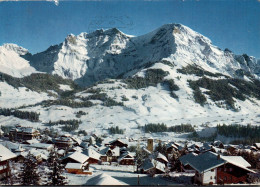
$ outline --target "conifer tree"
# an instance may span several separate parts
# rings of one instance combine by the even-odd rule
[[[51,185],[55,186],[64,185],[66,184],[65,177],[63,176],[62,175],[64,168],[59,159],[57,153],[55,149],[54,149],[50,152],[48,160],[48,166],[50,170],[50,172],[48,174],[48,180],[47,185]]]
[[[27,156],[25,158],[21,167],[21,173],[18,175],[21,182],[21,185],[27,186],[30,185],[39,185],[40,183],[40,178],[37,167],[37,161],[31,153],[29,152]]]

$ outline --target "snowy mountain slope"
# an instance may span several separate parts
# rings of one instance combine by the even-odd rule
[[[63,43],[52,47],[41,53],[36,54],[29,58],[30,62],[37,70],[60,75],[64,78],[70,78],[82,85],[90,85],[97,81],[103,80],[107,78],[114,78],[124,73],[141,65],[165,59],[172,62],[181,67],[191,64],[195,64],[200,66],[204,69],[209,71],[222,73],[228,75],[234,76],[236,71],[240,69],[253,74],[259,74],[260,65],[254,57],[249,57],[246,55],[236,55],[228,50],[223,51],[212,44],[210,40],[206,37],[181,24],[167,24],[145,35],[134,37],[127,35],[116,29],[98,30],[92,33],[82,33],[77,36],[72,34],[67,37]]]
[[[2,72],[10,75],[16,77],[22,77],[28,75],[32,74],[30,73],[34,73],[37,71],[32,67],[31,67],[28,61],[21,57],[22,55],[26,55],[28,52],[29,51],[25,49],[16,45],[17,44],[5,44],[2,46],[0,46],[0,72]]]
[[[128,36],[116,29],[99,30],[89,34],[83,33],[77,36],[69,35],[63,43],[51,47],[44,52],[33,55],[27,53],[21,56],[28,60],[37,70],[59,75],[74,80],[82,85],[93,85],[79,90],[71,81],[62,79],[56,76],[47,74],[38,75],[33,74],[20,80],[9,78],[0,79],[1,83],[6,89],[1,89],[0,104],[7,107],[20,107],[24,105],[20,110],[40,113],[40,122],[35,123],[35,125],[44,127],[45,123],[74,119],[83,121],[79,128],[99,134],[108,134],[108,128],[116,125],[125,130],[127,136],[136,137],[140,136],[140,130],[136,127],[151,123],[164,123],[169,126],[187,123],[200,126],[203,122],[213,125],[224,123],[228,124],[235,123],[258,125],[260,121],[259,109],[260,103],[260,83],[257,79],[259,74],[259,61],[246,55],[236,55],[227,49],[223,51],[211,44],[209,39],[194,31],[180,24],[167,24],[145,35],[137,37]],[[13,122],[18,123],[20,119],[8,116],[0,116],[0,124],[9,125]],[[31,97],[25,98],[27,94],[26,88],[30,88],[28,93],[33,92]],[[13,91],[16,98],[11,100]],[[26,122],[33,126],[34,122]],[[59,129],[62,125],[53,127]],[[22,88],[15,89],[10,86]],[[77,115],[81,112],[85,115]]]

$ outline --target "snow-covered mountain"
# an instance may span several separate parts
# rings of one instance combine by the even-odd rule
[[[26,62],[30,68],[28,61],[36,70],[50,74],[34,74],[18,79],[0,74],[0,107],[17,107],[21,110],[40,113],[40,122],[32,124],[24,119],[22,123],[36,126],[40,126],[51,121],[67,120],[80,118],[82,122],[79,128],[104,133],[109,126],[118,125],[126,130],[130,136],[134,136],[141,130],[133,129],[140,125],[144,125],[148,123],[163,123],[170,125],[185,123],[190,123],[197,125],[208,123],[215,125],[219,123],[227,123],[258,124],[260,120],[259,110],[260,104],[260,61],[245,54],[241,55],[234,54],[228,49],[222,50],[212,44],[209,39],[185,26],[178,24],[167,24],[147,34],[136,37],[125,34],[116,29],[98,30],[92,33],[82,33],[77,36],[69,35],[63,43],[49,47],[46,51],[33,55],[26,50],[17,46],[14,48],[1,46],[6,50],[12,51],[17,59],[15,62]],[[22,120],[10,116],[6,117],[0,116],[0,123],[9,124],[17,123]],[[93,85],[85,88],[78,88],[69,80],[64,80],[52,74],[56,74],[64,78],[69,78],[82,85]],[[13,76],[10,72],[2,72]],[[5,63],[8,68],[8,59]]]
[[[28,50],[18,46],[19,45],[13,44],[5,44],[2,46],[0,46],[0,72],[2,72],[10,75],[16,77],[22,77],[24,76],[32,74],[30,73],[34,73],[37,71],[32,67],[31,67],[28,61],[21,57],[22,56],[27,54],[28,52]]]
[[[77,36],[72,34],[68,35],[64,42],[58,45],[52,46],[45,51],[31,56],[31,58],[27,58],[33,67],[40,71],[57,74],[63,77],[72,79],[82,85],[89,85],[106,78],[116,78],[117,76],[146,63],[155,62],[165,58],[179,66],[185,66],[188,64],[196,64],[208,71],[224,73],[224,74],[234,76],[236,70],[242,69],[248,72],[259,75],[260,63],[253,57],[232,54],[228,49],[224,51],[213,45],[208,38],[194,31],[187,27],[180,24],[167,24],[147,34],[141,36],[135,37],[127,35],[116,29],[98,30],[92,33],[82,33]]]

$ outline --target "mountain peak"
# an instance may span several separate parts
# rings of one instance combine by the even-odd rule
[[[13,51],[20,55],[24,55],[28,53],[28,50],[22,47],[17,45],[18,44],[8,43],[4,43],[2,47],[9,51]]]

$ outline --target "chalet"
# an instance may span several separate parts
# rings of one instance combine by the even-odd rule
[[[62,158],[60,159],[62,159],[62,163],[64,164],[71,163],[79,163],[84,164],[88,162],[86,161],[90,158],[88,156],[80,152],[73,152],[75,153],[71,153]]]
[[[125,152],[125,153],[121,155],[118,159],[118,163],[121,165],[135,165],[134,156],[133,154],[129,152]]]
[[[165,165],[162,163],[153,159],[146,159],[143,164],[141,168],[141,172],[143,173],[152,174],[150,175],[159,174],[165,173]]]
[[[113,150],[111,147],[106,147],[102,149],[101,149],[99,153],[101,154],[101,157],[100,158],[102,162],[117,162],[117,160],[120,155],[120,151],[119,147],[115,147]]]
[[[121,147],[126,147],[129,145],[127,143],[122,140],[118,139],[114,140],[110,142],[107,144],[105,145],[107,146],[118,147],[123,148]]]
[[[0,144],[0,151],[1,149],[0,154],[0,179],[2,179],[6,177],[10,176],[11,172],[9,165],[9,161],[15,159],[16,157],[17,156],[4,146]]]
[[[221,141],[217,140],[218,141],[214,141],[212,145],[215,147],[223,149],[224,147],[224,145]]]
[[[186,161],[196,172],[195,173],[194,181],[195,183],[204,185],[211,184],[224,184],[239,183],[243,183],[247,181],[248,174],[251,173],[255,173],[255,172],[249,169],[250,165],[250,164],[241,157],[239,156],[221,156],[215,153],[209,151],[209,152],[204,153],[194,157],[187,158]]]
[[[169,143],[166,148],[167,154],[167,155],[171,155],[173,152],[178,151],[178,147],[173,143]]]
[[[60,149],[67,149],[72,147],[73,145],[73,140],[68,136],[63,135],[59,137],[54,140],[55,146],[59,148]]]
[[[90,147],[86,150],[82,152],[84,154],[88,156],[89,157],[87,161],[88,161],[89,164],[98,164],[100,162],[100,158],[101,156],[92,146]]]
[[[26,127],[16,126],[16,127],[10,130],[9,135],[9,139],[12,140],[18,141],[21,140],[28,140],[35,139],[40,137],[40,132],[37,130],[31,127]]]
[[[87,163],[83,164],[81,163],[67,163],[67,166],[66,164],[65,168],[68,173],[77,174],[81,174],[92,175],[92,171],[90,171],[87,167]]]
[[[158,156],[157,154],[156,160],[160,162],[165,164],[165,167],[167,165],[169,161],[168,160],[166,157],[167,156],[162,155],[164,154],[158,153]]]

